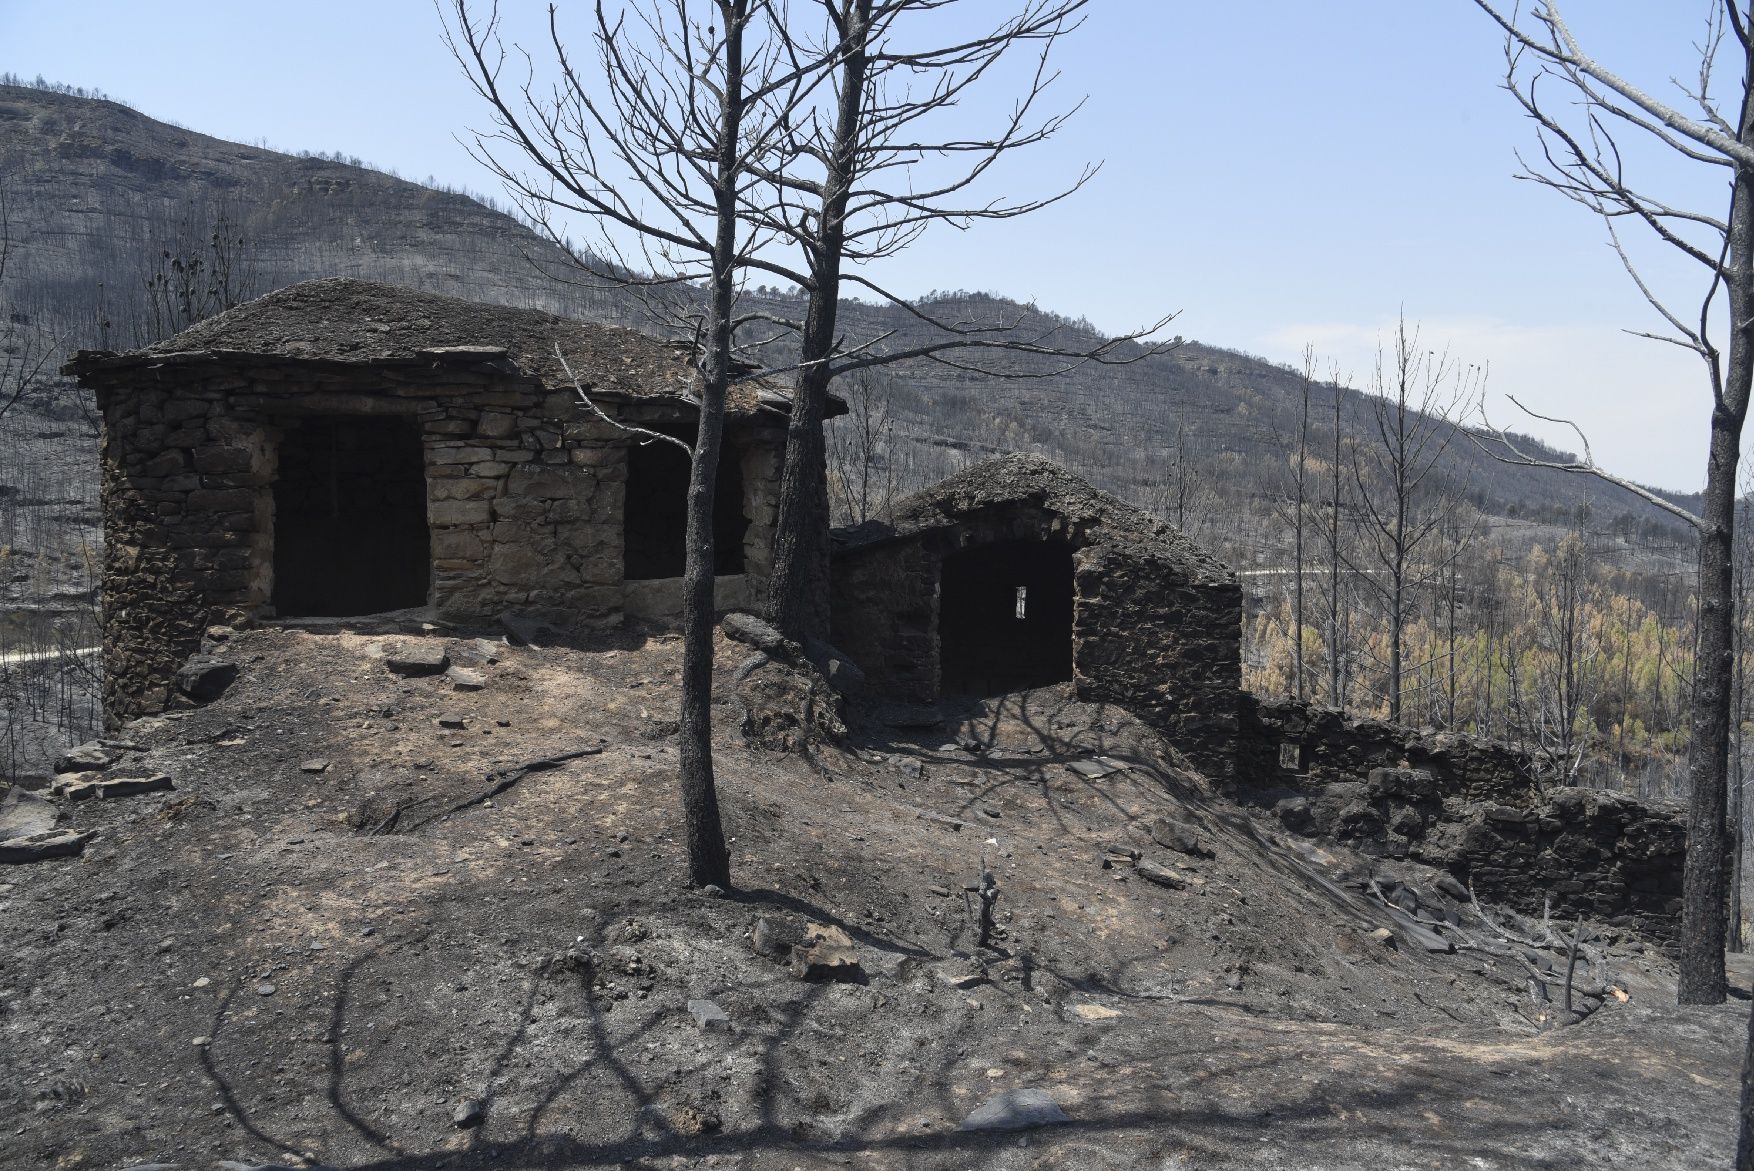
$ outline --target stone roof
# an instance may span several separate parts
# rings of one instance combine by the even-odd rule
[[[214,316],[174,336],[130,353],[81,350],[64,369],[90,384],[127,381],[124,373],[148,367],[302,364],[430,370],[461,366],[523,376],[550,390],[572,390],[572,383],[555,353],[556,344],[586,387],[612,397],[697,399],[699,376],[679,347],[631,329],[580,322],[537,310],[482,303],[353,278],[326,278],[292,285]],[[789,396],[764,383],[733,386],[732,410],[789,409]]]
[[[1051,461],[1034,455],[1012,454],[981,462],[898,502],[892,523],[873,521],[834,532],[837,548],[846,551],[902,540],[947,527],[976,514],[1021,506],[1040,509],[1066,518],[1087,544],[1109,545],[1126,552],[1167,561],[1192,580],[1213,584],[1235,581],[1231,570],[1171,525],[1103,491]]]

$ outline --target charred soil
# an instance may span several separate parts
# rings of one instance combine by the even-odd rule
[[[1530,997],[1530,973],[1556,970],[1550,951],[1507,956],[1469,946],[1491,933],[1418,867],[1371,871],[1369,860],[1304,844],[1220,795],[1128,715],[1049,688],[927,713],[854,708],[843,739],[833,715],[805,715],[779,751],[765,703],[820,703],[821,693],[721,640],[717,763],[738,889],[698,892],[682,887],[673,737],[680,645],[666,635],[615,631],[591,646],[509,647],[503,641],[266,629],[235,634],[214,650],[242,671],[218,702],[126,728],[92,777],[171,776],[174,790],[61,804],[60,827],[92,833],[83,855],[0,870],[0,1168],[214,1167],[220,1160],[341,1167],[1100,1168],[1693,1168],[1729,1162],[1744,1005],[1677,1010],[1668,962],[1634,937],[1601,933],[1574,981],[1581,1022],[1556,1028],[1563,1007]],[[1011,1133],[959,1129],[976,1106],[1010,1090],[1042,1090],[1070,1122]],[[1376,892],[1414,902],[1458,951],[1430,951]],[[406,677],[408,643],[446,651],[454,672]]]

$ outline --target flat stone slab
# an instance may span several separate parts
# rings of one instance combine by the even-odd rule
[[[441,642],[410,642],[385,646],[383,663],[390,672],[406,677],[421,677],[443,673],[449,665],[448,653]]]
[[[1102,779],[1123,771],[1126,767],[1101,758],[1070,762],[1066,767],[1078,775],[1091,780]]]
[[[0,841],[0,864],[23,864],[80,854],[91,836],[90,832],[78,832],[62,830],[23,838]]]
[[[487,678],[483,672],[469,668],[453,666],[446,672],[447,679],[457,691],[479,691],[487,686]]]
[[[168,774],[158,774],[153,776],[141,778],[120,777],[97,780],[64,782],[58,787],[61,795],[70,802],[88,799],[111,799],[148,793],[172,790],[176,787]]]
[[[1006,1091],[988,1099],[968,1115],[959,1126],[960,1131],[1013,1131],[1047,1125],[1066,1124],[1073,1121],[1047,1091],[1037,1088],[1020,1088]]]
[[[729,1016],[715,1001],[703,999],[692,999],[687,1002],[687,1010],[701,1028],[706,1031],[716,1027],[729,1027]]]
[[[1188,882],[1182,875],[1175,871],[1148,860],[1142,860],[1135,865],[1134,873],[1149,882],[1169,889],[1182,890],[1187,888]]]
[[[0,801],[0,841],[34,837],[51,832],[60,813],[54,803],[36,793],[14,787]]]
[[[103,770],[118,761],[123,755],[122,750],[109,747],[97,741],[92,741],[70,749],[56,760],[54,768],[57,773],[65,773]]]

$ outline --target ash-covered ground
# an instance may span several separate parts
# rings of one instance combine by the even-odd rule
[[[1746,1005],[1677,1010],[1670,965],[1643,940],[1599,930],[1573,978],[1578,1023],[1530,995],[1531,963],[1557,1002],[1565,954],[1511,945],[1431,871],[1377,868],[1375,888],[1415,907],[1454,952],[1434,951],[1372,892],[1369,860],[1299,842],[1216,793],[1127,715],[1050,688],[933,715],[852,709],[845,740],[744,734],[745,710],[802,692],[779,666],[734,678],[749,648],[721,640],[717,760],[737,889],[703,894],[683,887],[673,718],[681,647],[672,636],[618,631],[587,647],[514,647],[497,640],[260,630],[234,634],[216,649],[242,672],[217,703],[125,729],[74,781],[169,776],[172,790],[55,803],[56,828],[92,834],[79,856],[0,868],[0,1168],[122,1168],[142,1164],[346,1167],[1069,1168],[1696,1168],[1729,1164]],[[1013,1090],[1012,1108],[1065,1115],[1065,1122],[1015,1131],[961,1129],[977,1107]],[[402,677],[385,665],[414,643],[441,650],[465,676]],[[796,961],[809,930],[829,936],[827,972]],[[991,935],[979,946],[982,866],[990,873]],[[1493,916],[1512,935],[1539,926]]]

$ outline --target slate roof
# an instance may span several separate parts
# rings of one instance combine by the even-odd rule
[[[1174,566],[1190,579],[1214,583],[1235,581],[1231,570],[1171,525],[1103,491],[1051,461],[1035,455],[1012,454],[981,462],[898,502],[892,522],[871,521],[856,527],[837,529],[834,535],[837,549],[850,554],[867,547],[903,540],[956,524],[974,514],[1023,506],[1040,509],[1063,517],[1084,534],[1086,544],[1107,544],[1130,554],[1158,558]]]
[[[571,320],[544,311],[484,303],[351,278],[325,278],[292,285],[221,313],[172,337],[132,352],[80,351],[64,368],[89,384],[124,383],[132,370],[181,366],[257,366],[292,363],[322,366],[433,369],[448,365],[498,370],[531,379],[547,390],[572,390],[572,384],[555,352],[556,344],[586,387],[613,396],[697,399],[700,378],[679,346],[630,329]],[[730,409],[745,412],[765,407],[783,412],[789,410],[789,394],[768,384],[749,382],[733,386]]]

